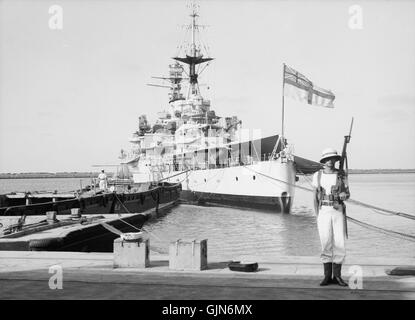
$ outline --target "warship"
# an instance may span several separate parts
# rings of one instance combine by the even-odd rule
[[[152,126],[145,115],[138,116],[138,129],[130,137],[131,147],[129,151],[121,150],[121,165],[136,184],[144,186],[162,182],[182,184],[181,198],[190,201],[234,206],[270,209],[276,212],[289,213],[295,196],[295,186],[299,174],[307,174],[315,172],[320,168],[320,164],[294,155],[293,149],[282,134],[262,137],[259,130],[242,129],[242,121],[236,116],[218,116],[211,106],[211,101],[202,96],[199,76],[210,64],[213,58],[207,55],[206,45],[201,42],[199,34],[201,27],[198,23],[198,6],[191,4],[190,23],[186,26],[191,38],[187,45],[180,45],[180,51],[169,66],[169,75],[164,77],[152,77],[163,81],[162,84],[149,84],[149,86],[168,87],[168,102]]]

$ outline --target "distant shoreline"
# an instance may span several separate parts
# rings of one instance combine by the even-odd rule
[[[66,172],[50,173],[42,172],[36,173],[0,173],[0,179],[26,179],[59,178],[96,178],[100,172]],[[349,174],[400,174],[415,173],[415,169],[349,169]]]
[[[400,174],[411,173],[415,173],[415,169],[349,169],[349,173],[352,174]]]
[[[41,172],[43,173],[0,173],[0,179],[30,179],[63,178],[95,178],[98,176],[99,172],[92,172],[88,173],[86,172],[54,173],[45,173]]]

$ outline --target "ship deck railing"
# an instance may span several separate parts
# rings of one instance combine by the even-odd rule
[[[260,160],[256,157],[250,156],[246,156],[239,158],[228,158],[227,161],[223,161],[223,163],[217,162],[202,161],[188,160],[178,162],[156,163],[151,166],[153,172],[173,172],[191,170],[202,170],[213,169],[251,165],[264,161],[272,160],[272,156],[270,152],[270,154],[263,154]]]

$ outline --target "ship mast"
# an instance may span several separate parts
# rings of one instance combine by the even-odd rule
[[[195,10],[195,5],[193,2],[192,10],[193,10],[191,15],[190,15],[192,18],[192,26],[191,24],[192,30],[192,40],[191,53],[194,58],[196,55],[196,51],[195,34],[197,25],[196,24],[196,17],[198,17],[198,15]]]
[[[186,54],[185,53],[186,57],[174,57],[173,59],[177,61],[182,62],[189,65],[189,77],[190,83],[187,98],[189,98],[191,94],[195,95],[199,95],[198,75],[196,71],[196,65],[207,62],[213,60],[213,58],[203,58],[203,56],[196,46],[196,32],[200,26],[196,22],[196,18],[199,17],[196,10],[196,5],[192,2],[192,12],[190,16],[192,19],[191,25],[192,41],[190,49],[190,55]]]

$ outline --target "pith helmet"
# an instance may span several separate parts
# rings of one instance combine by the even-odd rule
[[[335,161],[337,161],[341,159],[341,158],[340,154],[339,156],[336,150],[332,148],[328,148],[324,150],[323,149],[322,155],[320,159],[320,163],[324,163],[325,160],[329,158],[335,158]]]

